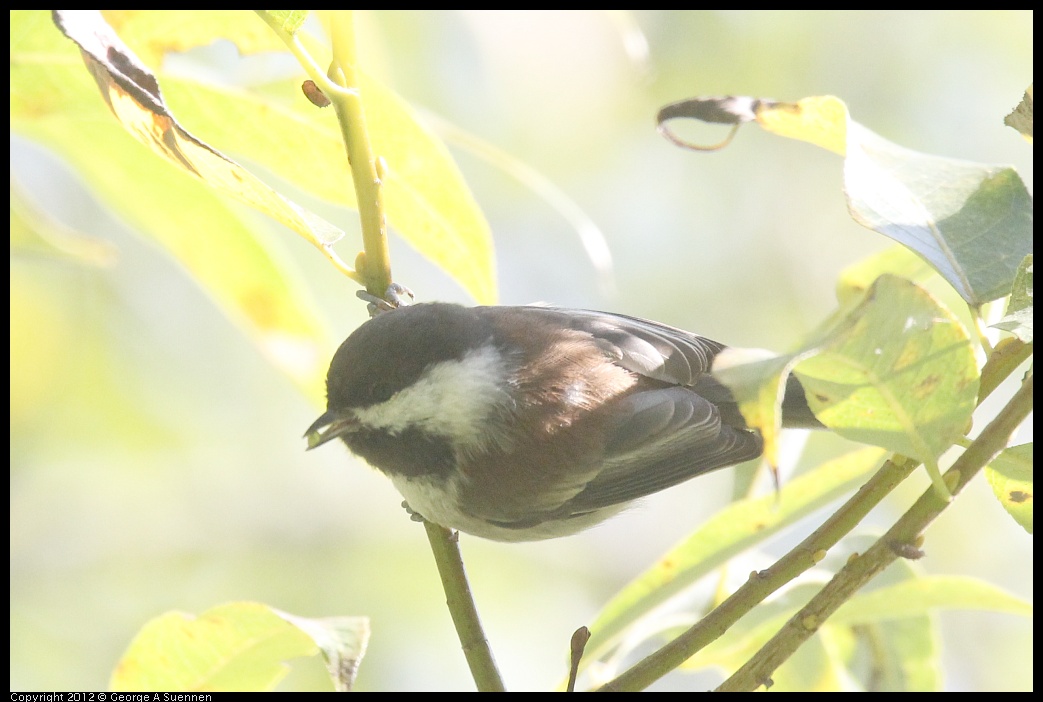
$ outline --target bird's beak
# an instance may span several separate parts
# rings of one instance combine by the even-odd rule
[[[357,420],[352,413],[339,413],[332,411],[327,411],[316,420],[306,431],[304,436],[307,440],[307,450],[310,450],[355,430],[358,426]]]

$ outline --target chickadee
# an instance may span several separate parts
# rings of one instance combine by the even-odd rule
[[[331,362],[327,379],[328,410],[306,431],[310,449],[339,437],[351,450],[387,475],[415,512],[436,523],[484,538],[505,541],[527,541],[574,534],[615,514],[632,501],[716,469],[737,464],[761,455],[762,437],[746,425],[729,391],[709,374],[713,358],[725,346],[677,328],[618,314],[537,306],[468,307],[429,302],[387,311],[364,323],[343,342]],[[807,406],[802,387],[792,377],[782,404],[785,426],[820,426]]]

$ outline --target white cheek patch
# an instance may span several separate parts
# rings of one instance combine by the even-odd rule
[[[500,416],[514,402],[506,390],[506,370],[500,352],[492,346],[483,346],[468,353],[460,360],[445,361],[433,365],[412,385],[398,392],[385,402],[356,410],[355,415],[362,424],[396,434],[412,426],[433,434],[452,438],[458,449],[476,449],[489,440],[497,440],[494,429],[501,424]]]

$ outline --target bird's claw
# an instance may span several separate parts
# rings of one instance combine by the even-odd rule
[[[393,282],[385,292],[383,299],[364,290],[356,291],[356,296],[368,303],[368,310],[371,317],[404,306],[408,306],[416,296],[408,287]]]
[[[406,511],[410,517],[411,520],[417,522],[421,522],[425,521],[424,517],[418,513],[413,510],[406,501],[402,501],[401,505]]]

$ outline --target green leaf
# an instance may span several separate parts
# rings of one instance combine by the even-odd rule
[[[257,603],[233,603],[212,608],[198,617],[182,612],[169,612],[145,624],[117,665],[110,681],[112,691],[263,691],[273,689],[288,671],[284,661],[294,658],[317,655],[319,648],[310,636],[265,605]]]
[[[849,135],[844,179],[849,208],[856,221],[913,249],[931,263],[968,303],[981,304],[1008,294],[1018,265],[1032,249],[1032,201],[1021,179],[1013,168],[960,161],[919,153],[894,144],[852,122]]]
[[[631,582],[608,602],[590,626],[592,636],[586,647],[583,665],[602,657],[621,640],[627,630],[668,599],[718,567],[737,554],[770,537],[795,521],[860,485],[881,463],[885,454],[878,449],[862,449],[823,464],[783,486],[778,494],[736,502],[718,513],[689,537],[660,559],[657,564]]]
[[[848,118],[846,106],[834,96],[805,98],[796,104],[759,101],[755,119],[764,128],[784,136],[805,140],[845,156],[844,185],[850,211],[856,221],[901,243],[926,259],[970,304],[980,304],[1006,295],[1017,264],[1032,248],[1032,202],[1022,180],[1012,168],[937,157],[898,146]]]
[[[843,604],[829,619],[832,624],[861,625],[926,614],[941,609],[971,610],[1010,614],[1026,617],[1032,617],[1033,608],[1031,604],[986,582],[966,576],[946,576],[922,577],[903,581],[857,595]]]
[[[1029,254],[1021,263],[1014,281],[1005,317],[992,326],[1013,333],[1025,343],[1032,343],[1033,339],[1033,255]]]
[[[308,11],[298,10],[278,10],[264,11],[258,10],[257,12],[267,16],[269,19],[284,31],[291,36],[295,34],[306,19],[308,15]]]
[[[871,286],[862,302],[844,315],[812,345],[823,351],[797,365],[794,371],[803,382],[810,407],[826,426],[849,439],[880,446],[931,464],[967,430],[976,400],[979,378],[973,348],[966,330],[955,317],[921,288],[901,278],[885,274]]]
[[[808,403],[818,420],[842,436],[917,458],[926,463],[933,480],[940,483],[937,458],[965,433],[977,401],[979,375],[970,336],[956,317],[921,288],[907,280],[888,274],[879,277],[858,301],[853,294],[864,284],[858,271],[840,288],[846,303],[808,343],[794,353],[729,368],[722,373],[715,362],[714,374],[729,386],[751,423],[765,432],[766,446],[775,433],[771,421],[777,401],[778,375],[795,362],[794,372],[803,384]],[[742,350],[734,349],[724,355],[725,362],[731,362]]]
[[[1001,452],[985,469],[987,479],[1001,505],[1028,533],[1033,533],[1033,504],[1034,500],[1033,477],[1033,444],[1029,443],[1008,448]]]
[[[832,625],[832,617],[823,628],[832,630],[843,629],[856,632],[863,641],[871,659],[866,688],[870,691],[879,692],[892,691],[939,692],[943,690],[942,661],[942,643],[935,617],[927,614],[897,619],[892,619],[869,625],[856,626],[851,629]]]
[[[410,105],[389,88],[360,70],[360,90],[373,152],[386,166],[382,182],[385,215],[391,228],[428,259],[443,269],[482,305],[496,302],[495,263],[491,232],[483,214],[444,143]],[[260,123],[265,133],[247,142],[223,116],[244,108],[218,96],[208,95],[201,102],[220,105],[220,111],[207,107],[209,124],[243,146],[229,149],[244,154],[295,185],[326,200],[357,209],[354,190],[344,185],[351,182],[351,172],[345,158],[331,158],[330,154],[343,154],[345,149],[334,112],[319,112],[303,97],[297,86],[270,85],[265,94],[249,96],[246,106],[261,103],[258,108],[272,124]],[[298,37],[321,66],[331,61],[330,48],[302,31]],[[291,94],[292,102],[272,97]],[[230,143],[213,136],[216,143]],[[282,125],[281,118],[292,122]]]
[[[693,98],[664,107],[659,114],[660,130],[677,144],[700,150],[722,147],[697,147],[677,139],[664,127],[666,120],[685,117],[738,126],[752,120],[776,134],[812,143],[844,156],[844,187],[851,216],[858,222],[901,243],[927,260],[969,303],[976,305],[1007,295],[1018,264],[1032,249],[1032,201],[1024,184],[1013,168],[942,158],[905,149],[881,137],[848,117],[846,105],[834,96],[808,97],[795,103],[731,96],[712,98]]]
[[[837,297],[842,306],[856,304],[863,299],[868,289],[881,275],[890,273],[922,285],[933,278],[937,279],[937,274],[931,266],[910,250],[900,245],[895,245],[859,261],[842,270],[837,280]]]

